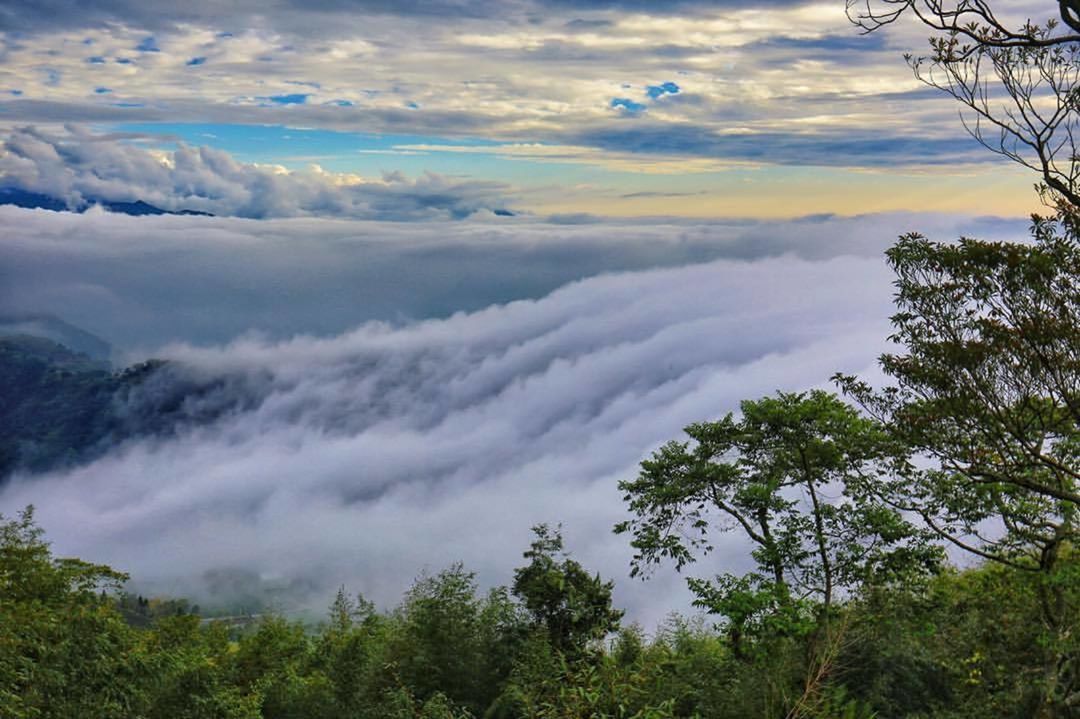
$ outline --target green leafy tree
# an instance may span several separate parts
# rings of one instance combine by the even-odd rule
[[[136,716],[142,697],[140,692],[143,670],[134,651],[136,636],[116,610],[113,600],[104,592],[117,589],[127,576],[106,566],[54,557],[34,519],[33,508],[29,507],[15,519],[7,520],[0,516],[0,716],[16,719],[88,716],[107,718]]]
[[[618,524],[615,531],[630,533],[636,553],[631,571],[634,576],[665,560],[672,560],[678,570],[713,550],[713,533],[738,529],[752,544],[756,570],[741,576],[723,575],[713,580],[691,579],[689,583],[701,606],[726,618],[735,651],[741,653],[746,634],[795,634],[813,627],[808,603],[816,603],[825,620],[840,592],[854,590],[867,580],[888,581],[913,570],[931,569],[937,554],[915,527],[876,496],[877,482],[892,470],[894,446],[880,426],[828,392],[814,391],[802,394],[785,393],[741,404],[742,416],[691,425],[685,429],[693,443],[670,441],[645,462],[637,479],[620,483],[635,518]]]
[[[530,547],[523,555],[530,563],[515,570],[512,593],[519,598],[537,626],[545,630],[552,646],[558,651],[574,657],[579,656],[592,642],[602,639],[618,628],[623,612],[612,608],[612,596],[613,583],[603,581],[598,574],[591,574],[565,553],[560,528],[551,529],[545,523],[533,527],[535,538]]]
[[[238,686],[230,669],[232,654],[235,648],[223,623],[212,623],[204,628],[199,617],[191,615],[175,615],[158,619],[152,629],[146,631],[139,646],[139,652],[149,669],[146,716],[176,719],[261,719],[264,698],[259,687]]]
[[[425,703],[441,692],[453,705],[477,714],[482,714],[499,692],[502,678],[492,674],[486,638],[488,634],[483,622],[485,603],[477,594],[475,575],[458,563],[434,576],[422,576],[413,584],[397,614],[385,659],[390,675],[385,682],[388,688],[407,687],[418,702]]]
[[[886,423],[894,437],[924,458],[890,487],[893,505],[917,512],[943,539],[978,556],[1032,574],[1050,643],[1058,644],[1073,632],[1076,608],[1069,604],[1066,584],[1058,573],[1062,557],[1077,545],[1080,492],[1080,251],[1074,230],[1047,222],[1035,223],[1035,243],[1028,245],[963,240],[955,244],[933,243],[918,235],[905,236],[887,254],[898,277],[892,341],[900,351],[883,355],[879,362],[893,384],[880,390],[852,376],[837,376],[837,381],[857,401]],[[1072,661],[1062,655],[1046,669],[1047,712],[1076,696],[1080,686],[1058,675],[1058,665]]]
[[[388,625],[384,617],[376,613],[373,605],[361,596],[350,597],[342,586],[338,591],[329,611],[329,621],[317,641],[314,663],[330,681],[336,711],[339,716],[355,716],[376,702],[372,687],[379,672],[378,663],[385,650]]]
[[[919,587],[889,587],[869,592],[850,607],[851,630],[842,661],[848,669],[843,677],[850,693],[871,704],[882,719],[894,717],[948,717],[952,719],[981,719],[988,716],[1027,719],[1041,715],[1043,700],[1043,675],[1046,659],[1059,655],[1059,649],[1047,640],[1041,619],[1037,591],[1025,571],[994,563],[986,563],[975,568],[945,571]],[[1074,555],[1062,561],[1074,577],[1065,584],[1074,602],[1080,598],[1080,565]],[[1080,669],[1075,663],[1062,669],[1075,675]],[[1062,716],[1073,716],[1076,710],[1065,707]]]

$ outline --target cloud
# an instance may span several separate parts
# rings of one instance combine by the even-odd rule
[[[257,0],[238,0],[225,7],[214,0],[192,0],[181,5],[158,1],[137,2],[133,0],[93,0],[89,2],[70,0],[44,0],[28,5],[18,0],[0,0],[0,30],[27,32],[65,28],[88,28],[119,24],[168,29],[182,23],[215,23],[231,27],[241,27],[272,22],[278,27],[307,26],[324,32],[347,33],[348,29],[342,27],[342,18],[380,15],[433,20],[478,19],[511,16],[534,18],[550,12],[618,11],[656,14],[693,13],[718,5],[714,0],[576,0],[505,0],[495,3],[485,0],[320,0],[316,2],[301,0],[286,0],[275,4],[273,13],[268,13],[266,4]],[[770,6],[797,5],[799,0],[771,0]],[[724,5],[739,8],[740,2],[729,0]]]
[[[672,126],[664,122],[643,122],[588,130],[566,139],[570,144],[620,153],[633,153],[642,157],[673,155],[693,159],[704,157],[722,158],[730,163],[755,163],[775,165],[863,168],[903,168],[914,164],[928,167],[985,166],[1000,166],[999,159],[969,138],[963,141],[916,136],[901,136],[871,132],[853,132],[828,127],[827,118],[822,118],[822,130],[812,135],[786,131],[757,131],[737,127],[732,131],[717,130],[706,125],[685,124]],[[633,102],[635,114],[645,109],[644,105]],[[622,104],[623,100],[614,100],[611,105]]]
[[[173,152],[153,152],[111,135],[94,135],[73,127],[66,134],[54,135],[29,127],[9,132],[0,144],[0,185],[61,198],[73,209],[80,209],[94,201],[144,201],[167,210],[190,210],[251,218],[292,217],[312,215],[403,220],[459,219],[478,211],[505,209],[508,187],[500,183],[449,178],[429,173],[412,180],[399,173],[388,173],[377,179],[324,172],[316,166],[305,172],[291,172],[280,167],[240,163],[223,151],[182,144]],[[293,102],[297,95],[279,98],[282,103]]]
[[[812,218],[791,222],[696,222],[667,219],[615,221],[593,216],[559,215],[547,222],[527,217],[501,219],[483,215],[458,223],[404,223],[302,218],[258,221],[217,217],[133,217],[93,211],[83,215],[26,210],[0,206],[0,257],[0,311],[52,313],[99,335],[123,349],[146,348],[172,341],[219,344],[251,330],[279,340],[301,332],[332,336],[371,319],[399,323],[477,310],[492,304],[541,297],[566,283],[607,272],[678,266],[721,259],[751,261],[788,255],[816,261],[847,255],[876,259],[898,234],[918,229],[936,237],[975,236],[996,240],[1023,235],[1026,221],[975,220],[953,216],[899,214],[844,218]]]
[[[752,153],[758,163],[797,164],[870,166],[926,164],[927,158],[986,157],[955,120],[955,106],[940,95],[910,94],[921,88],[898,55],[925,42],[894,33],[857,38],[844,17],[842,3],[695,3],[601,2],[582,5],[516,0],[507,3],[441,2],[430,3],[338,2],[229,3],[230,12],[203,0],[165,8],[122,0],[105,0],[66,14],[62,0],[52,0],[9,14],[34,28],[3,35],[4,74],[25,96],[0,102],[0,122],[211,122],[260,125],[275,124],[402,135],[567,145],[590,139],[589,149],[603,153],[620,140],[618,151],[654,155],[647,138],[625,133],[627,116],[647,117],[658,133],[694,133],[705,141],[683,145],[694,160],[737,161]],[[736,132],[758,136],[751,147],[709,141]],[[296,81],[313,83],[305,102],[275,102],[267,98],[298,97]],[[43,83],[41,60],[45,56],[60,74],[52,87]],[[85,87],[112,87],[119,102],[86,94]],[[214,72],[191,72],[191,59],[203,59]],[[126,18],[121,24],[108,20],[117,12]],[[133,52],[141,44],[159,52]],[[91,51],[100,64],[86,62]],[[800,152],[783,151],[796,143]]]
[[[239,408],[214,425],[164,441],[131,444],[71,473],[25,478],[0,492],[0,512],[9,514],[33,501],[58,552],[112,563],[142,579],[149,592],[207,593],[235,568],[246,568],[261,582],[293,587],[292,601],[322,608],[342,581],[388,607],[417,571],[462,559],[488,584],[508,582],[536,522],[566,522],[568,545],[585,565],[619,580],[619,602],[648,624],[687,602],[680,578],[665,573],[645,586],[626,579],[629,547],[609,529],[625,516],[616,483],[634,475],[638,460],[689,422],[720,415],[744,398],[823,384],[833,371],[870,368],[887,331],[892,287],[880,252],[900,232],[920,228],[935,236],[973,235],[992,239],[1023,234],[1023,223],[930,215],[811,217],[793,223],[640,221],[557,224],[530,218],[434,223],[398,223],[307,218],[258,221],[216,217],[133,217],[93,211],[80,215],[1,207],[0,312],[48,311],[127,348],[180,340],[148,354],[172,356],[197,377],[228,377],[206,404]],[[727,544],[701,571],[740,567],[746,556],[738,544]],[[250,328],[264,334],[235,337]]]
[[[649,623],[674,606],[686,607],[680,582],[670,577],[644,587],[625,579],[630,547],[610,527],[625,514],[615,483],[634,474],[638,460],[689,422],[720,415],[745,397],[821,384],[835,370],[861,371],[871,364],[886,330],[890,294],[889,275],[880,259],[849,257],[814,262],[787,256],[748,262],[731,261],[590,278],[543,297],[400,327],[371,323],[336,337],[272,343],[250,339],[210,348],[175,345],[165,352],[199,375],[244,378],[222,386],[247,393],[239,411],[219,423],[166,441],[132,444],[70,473],[22,479],[0,493],[0,510],[6,514],[32,502],[57,551],[113,563],[153,586],[199,595],[205,573],[237,567],[313,591],[292,600],[323,606],[341,581],[385,605],[393,602],[415,572],[461,559],[488,584],[507,582],[528,542],[528,526],[541,521],[565,521],[569,545],[584,565],[620,580],[619,601]],[[722,543],[712,569],[745,563],[737,544]]]

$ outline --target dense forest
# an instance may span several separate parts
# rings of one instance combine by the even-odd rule
[[[890,384],[879,390],[853,376],[833,377],[848,399],[820,390],[746,400],[738,413],[686,427],[687,437],[661,447],[621,484],[630,514],[617,528],[637,551],[631,573],[644,578],[658,562],[686,570],[709,553],[719,532],[740,532],[751,544],[755,572],[688,579],[702,613],[697,619],[675,616],[648,634],[612,606],[612,584],[569,557],[558,529],[540,525],[509,585],[481,594],[472,574],[462,565],[418,579],[397,608],[384,613],[343,588],[317,627],[281,617],[204,619],[182,599],[149,599],[124,593],[125,575],[109,567],[54,557],[30,509],[0,522],[0,716],[26,717],[639,717],[1071,717],[1080,713],[1080,560],[1076,552],[1080,429],[1080,245],[1069,217],[1034,224],[1033,243],[934,243],[915,235],[902,238],[887,254],[898,279],[892,353],[880,358]]]

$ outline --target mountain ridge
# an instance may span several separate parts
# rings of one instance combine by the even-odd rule
[[[67,201],[48,194],[25,190],[21,188],[8,186],[0,188],[0,205],[12,205],[28,209],[43,209],[51,211],[71,211],[82,214],[94,206],[99,206],[111,212],[136,216],[173,215],[188,216],[213,216],[212,213],[188,209],[174,210],[166,210],[139,199],[132,201],[109,200],[101,198],[89,198],[80,206],[72,208]]]

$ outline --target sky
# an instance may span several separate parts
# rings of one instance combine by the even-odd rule
[[[824,387],[838,370],[878,380],[875,357],[887,347],[893,287],[881,253],[901,234],[918,230],[934,238],[1022,239],[1036,202],[1031,177],[967,138],[951,102],[914,81],[901,55],[926,44],[917,26],[860,37],[839,3],[611,0],[256,1],[0,0],[0,188],[55,197],[69,212],[0,207],[0,314],[49,313],[111,342],[115,364],[165,356],[196,378],[221,377],[215,400],[237,408],[209,425],[163,439],[130,441],[88,465],[44,475],[19,475],[0,490],[0,512],[9,516],[31,502],[57,551],[115,565],[156,591],[210,596],[223,573],[291,587],[296,606],[326,606],[341,583],[388,608],[418,573],[462,560],[486,586],[509,582],[536,522],[563,523],[569,549],[584,565],[616,580],[616,601],[647,627],[689,602],[681,580],[665,571],[646,584],[627,578],[630,547],[610,529],[626,515],[617,482],[634,477],[639,462],[688,423],[715,418],[767,393]],[[701,570],[705,574],[747,567],[746,547],[729,534]],[[187,215],[135,217],[108,212],[96,203],[140,201]]]
[[[579,213],[626,216],[771,217],[918,210],[1022,215],[1035,208],[1029,175],[1000,163],[964,134],[951,101],[913,79],[902,54],[927,47],[922,29],[903,23],[864,37],[846,20],[843,2],[772,2],[605,0],[542,0],[395,2],[380,0],[294,0],[172,3],[123,0],[0,1],[0,128],[32,127],[55,137],[98,135],[157,154],[203,146],[226,152],[233,160],[287,171],[332,173],[325,183],[380,182],[384,176],[422,178],[428,173],[503,186],[508,207],[541,215]],[[1031,2],[1034,18],[1048,10]]]

